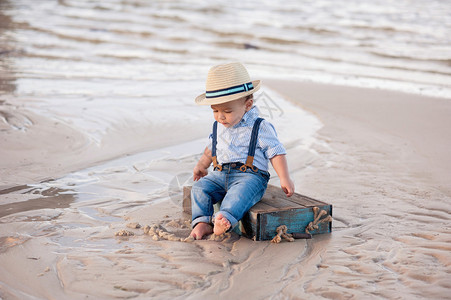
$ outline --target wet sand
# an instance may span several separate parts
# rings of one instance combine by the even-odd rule
[[[120,157],[167,146],[201,137],[206,123],[190,124],[191,130],[187,131],[178,124],[149,125],[134,124],[132,120],[121,126],[112,126],[99,142],[94,141],[83,129],[54,118],[32,112],[23,105],[11,105],[8,101],[6,105],[0,104],[0,142],[2,146],[0,150],[0,169],[1,173],[0,182],[0,192],[16,186],[31,183],[40,182],[57,178],[71,172]],[[8,100],[8,95],[2,98]]]
[[[297,191],[334,203],[335,231],[322,247],[312,246],[321,252],[319,261],[322,267],[314,271],[316,278],[308,284],[306,290],[316,290],[315,294],[328,298],[367,298],[371,295],[377,297],[411,299],[446,299],[450,290],[451,244],[451,183],[451,159],[449,155],[451,132],[451,102],[447,99],[432,98],[385,91],[280,81],[266,81],[267,85],[275,88],[284,96],[317,115],[325,126],[318,132],[325,145],[315,147],[321,158],[313,163],[307,172],[296,173]],[[328,290],[321,293],[320,289]]]
[[[170,170],[189,170],[197,160],[195,156],[152,162],[141,162],[145,158],[132,156],[128,158],[135,169],[148,172],[129,175],[125,161],[88,171],[99,175],[103,188],[101,197],[91,189],[82,196],[94,199],[87,203],[70,199],[71,195],[56,189],[46,196],[61,202],[61,207],[22,211],[18,209],[0,219],[0,297],[6,299],[57,298],[61,299],[154,298],[204,299],[209,298],[237,298],[316,299],[444,299],[449,297],[451,265],[451,210],[450,159],[445,150],[451,147],[451,100],[425,97],[385,91],[285,81],[265,80],[265,84],[318,117],[325,126],[318,132],[317,141],[307,150],[294,143],[288,146],[288,158],[297,192],[334,204],[333,233],[315,236],[312,240],[299,240],[277,244],[257,242],[233,235],[222,241],[203,240],[190,243],[154,240],[141,229],[129,229],[126,223],[137,222],[144,226],[158,223],[181,236],[189,233],[178,197],[168,199],[166,186],[156,193],[140,198],[139,190],[159,186]],[[84,139],[67,129],[60,131],[50,126],[57,132],[47,135],[39,133],[21,142],[13,137],[21,132],[9,129],[2,131],[2,138],[7,139],[2,150],[5,156],[21,147],[28,147],[28,164],[15,168],[14,159],[2,161],[2,171],[7,170],[19,178],[35,179],[44,174],[51,178],[66,172],[65,152],[84,143]],[[10,188],[3,191],[2,203],[18,203],[43,196],[29,186],[8,186],[2,174],[2,183]],[[88,147],[83,148],[84,166],[99,163]],[[56,155],[41,156],[39,146],[51,140]],[[124,229],[134,232],[134,236],[116,237],[115,233]],[[55,168],[44,172],[39,164],[45,166],[47,162]],[[52,139],[56,135],[69,136],[70,144],[64,139]],[[277,178],[272,178],[271,184],[277,185]],[[196,136],[187,130],[182,134]],[[50,128],[42,121],[43,128]]]

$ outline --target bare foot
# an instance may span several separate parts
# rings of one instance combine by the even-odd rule
[[[227,231],[231,226],[230,222],[220,213],[216,216],[214,223],[214,228],[213,230],[215,235],[221,235]]]
[[[202,222],[200,222],[194,227],[190,234],[190,236],[197,240],[200,240],[206,235],[213,233],[213,228],[210,224]]]

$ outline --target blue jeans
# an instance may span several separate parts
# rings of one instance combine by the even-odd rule
[[[192,225],[193,229],[199,222],[209,223],[211,224],[215,216],[213,215],[214,211],[213,205],[221,201],[220,210],[216,213],[221,213],[231,224],[232,229],[254,204],[261,200],[266,190],[269,179],[269,173],[261,170],[255,172],[249,169],[244,172],[231,167],[230,165],[223,165],[223,171],[213,171],[193,184],[191,193],[192,209]]]

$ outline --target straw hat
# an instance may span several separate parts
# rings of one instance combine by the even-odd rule
[[[196,97],[195,102],[199,105],[212,105],[219,104],[235,100],[252,94],[260,88],[260,80],[251,81],[248,73],[245,67],[240,62],[235,62],[214,66],[209,70],[206,82],[206,92]]]

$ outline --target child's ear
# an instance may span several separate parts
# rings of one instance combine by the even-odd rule
[[[253,102],[253,97],[249,98],[246,100],[246,111],[250,110],[252,108]]]

